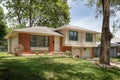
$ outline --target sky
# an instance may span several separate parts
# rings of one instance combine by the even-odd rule
[[[72,25],[85,28],[90,29],[92,30],[101,32],[102,22],[102,17],[100,17],[96,19],[95,16],[96,12],[95,14],[95,8],[90,8],[86,6],[85,7],[85,2],[83,2],[85,1],[81,2],[78,0],[74,1],[76,0],[68,0],[68,4],[70,8],[69,12],[70,10],[70,18],[71,16],[70,23],[68,24]],[[117,17],[112,17],[110,21],[110,28],[112,32],[112,27],[111,27],[114,20],[120,18],[120,15],[115,16]],[[119,38],[120,38],[120,29],[116,34],[115,36]],[[7,9],[6,11],[5,7],[1,6],[4,8],[4,12],[7,13]],[[120,12],[116,13],[119,14],[120,14]]]
[[[70,21],[70,25],[75,25],[76,26],[85,28],[101,32],[102,22],[102,16],[98,18],[95,18],[96,13],[95,12],[95,8],[90,8],[86,6],[85,7],[85,2],[80,2],[79,0],[77,1],[72,0],[68,0],[68,4],[70,8],[69,12],[70,10],[70,17],[71,17]],[[120,18],[120,15],[115,16],[117,17],[112,17],[110,21],[110,28],[112,32],[112,27],[111,27],[113,23],[113,21],[119,18]],[[115,35],[116,37],[120,38],[120,29]],[[119,14],[120,14],[120,12],[116,13]]]

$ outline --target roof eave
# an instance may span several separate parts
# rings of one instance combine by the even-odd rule
[[[88,32],[100,34],[102,34],[100,32],[88,30],[88,31],[87,30],[83,30],[77,29],[66,27],[61,27],[63,28],[55,29],[55,31],[65,29],[69,29],[81,31]]]
[[[3,38],[7,39],[11,36],[10,35],[15,31],[12,31],[10,32]]]
[[[64,36],[60,34],[52,34],[42,33],[32,32],[20,31],[16,31],[19,33],[25,33],[32,34],[36,34],[41,35],[39,34],[43,35],[47,35],[58,36]]]

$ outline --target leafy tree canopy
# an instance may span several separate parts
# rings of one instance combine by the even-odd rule
[[[96,6],[96,10],[97,16],[98,18],[98,15],[102,14],[103,16],[102,30],[101,37],[101,46],[100,55],[100,59],[99,60],[101,64],[104,64],[109,65],[110,63],[110,44],[112,37],[112,35],[109,28],[110,16],[112,16],[110,15],[115,16],[116,12],[119,11],[120,7],[120,0],[89,0],[88,2],[88,6],[92,7],[95,6]]]
[[[103,10],[102,5],[102,0],[86,0],[86,2],[87,6],[92,7],[94,7],[95,5],[96,9],[96,16],[94,17],[99,18],[97,17],[101,16],[101,14],[103,14],[102,8]],[[110,15],[111,17],[115,17],[119,14],[117,13],[120,12],[120,0],[111,0],[110,7],[111,5],[110,10]],[[120,23],[119,25],[120,21],[120,18],[116,18],[113,22],[112,28],[113,26],[113,31],[112,32],[114,36],[115,34],[119,29],[120,31]]]
[[[2,7],[0,7],[0,22],[1,24],[4,20],[4,13]]]
[[[40,26],[56,27],[62,26],[60,25],[68,24],[70,20],[68,19],[70,19],[69,12],[69,6],[67,4],[67,0],[1,0],[4,5],[7,9],[8,10],[7,19],[10,20],[15,23],[23,26],[29,24],[29,26],[39,25]]]
[[[6,24],[4,18],[4,13],[2,7],[0,7],[0,45],[4,45],[4,41],[5,41],[4,37],[6,34]]]

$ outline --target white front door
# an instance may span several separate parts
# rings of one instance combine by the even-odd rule
[[[55,36],[54,39],[54,51],[60,51],[60,37]]]

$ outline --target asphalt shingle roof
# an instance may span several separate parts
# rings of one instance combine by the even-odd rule
[[[113,42],[120,43],[120,38],[114,38],[110,41]]]
[[[28,27],[30,28],[17,29],[13,31],[20,32],[33,33],[40,34],[44,34],[49,35],[47,34],[51,35],[62,36],[62,34],[60,34],[54,31],[54,28],[42,27]]]

